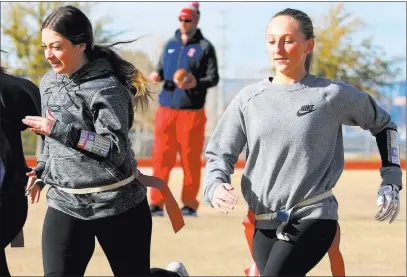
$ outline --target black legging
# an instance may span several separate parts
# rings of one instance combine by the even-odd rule
[[[45,218],[43,229],[42,243],[44,270],[45,276],[83,276],[94,251],[95,245],[95,237],[97,238],[108,260],[114,275],[117,276],[145,276],[150,275],[150,249],[151,241],[152,219],[147,200],[144,201],[128,211],[118,215],[94,220],[83,220],[75,218],[52,208],[48,208]],[[164,270],[155,271],[161,275],[178,275]]]
[[[276,230],[272,230],[256,229],[253,238],[253,251],[254,259],[261,276],[305,276],[311,269],[317,265],[327,252],[332,243],[335,236],[337,225],[337,221],[333,220],[304,220],[300,223],[290,223],[283,231],[289,234],[290,242],[283,241],[276,238]]]
[[[1,248],[2,246],[0,261],[0,276],[11,276],[9,271],[5,254],[5,249],[22,229],[25,223],[27,217],[27,213],[28,207],[27,199],[24,195],[24,191],[20,191],[22,192],[17,195],[8,195],[10,199],[5,199],[5,201],[2,201],[0,208],[0,226]]]

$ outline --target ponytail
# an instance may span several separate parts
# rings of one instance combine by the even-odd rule
[[[143,113],[148,108],[149,104],[149,99],[152,99],[151,92],[148,86],[148,82],[145,76],[131,63],[126,60],[122,59],[115,51],[110,48],[115,45],[125,43],[129,43],[134,41],[122,42],[118,42],[108,46],[93,45],[93,47],[88,47],[85,49],[85,53],[90,61],[95,60],[101,58],[107,58],[113,68],[114,74],[118,79],[122,85],[123,85],[131,92],[132,96],[132,103],[135,110],[136,110],[140,107]]]

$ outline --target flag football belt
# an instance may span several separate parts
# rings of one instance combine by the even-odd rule
[[[115,189],[126,185],[133,181],[136,177],[134,173],[131,176],[123,180],[113,184],[96,187],[90,188],[81,188],[75,189],[71,188],[67,188],[56,186],[52,186],[67,193],[74,194],[86,194],[102,192]]]
[[[163,185],[158,184],[153,178],[147,175],[143,175],[138,170],[127,178],[123,180],[113,184],[92,188],[84,188],[80,189],[64,188],[56,186],[51,186],[68,193],[75,194],[86,194],[111,190],[124,186],[132,182],[135,178],[142,184],[148,187],[152,187],[160,190],[163,195],[165,207],[175,233],[182,229],[185,224],[182,214],[178,205],[174,197],[167,184]],[[141,177],[143,177],[144,182],[140,182]],[[42,181],[39,179],[37,179],[37,181]]]
[[[329,197],[333,196],[332,190],[330,190],[303,201],[295,205],[291,209],[287,210],[282,210],[270,213],[255,215],[255,220],[277,220],[283,223],[277,228],[276,234],[278,239],[288,241],[290,240],[286,233],[283,233],[283,230],[288,223],[290,219],[291,214],[293,210],[299,208],[313,204],[322,200]]]

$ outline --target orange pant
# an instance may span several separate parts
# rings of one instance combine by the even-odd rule
[[[184,179],[181,199],[184,205],[197,210],[199,204],[197,197],[200,188],[201,170],[201,157],[203,148],[206,117],[204,108],[197,110],[176,110],[164,107],[159,107],[156,113],[153,151],[152,155],[153,163],[153,175],[164,180],[167,184],[170,173],[175,164],[178,150],[180,154],[180,161],[182,165],[184,173]],[[159,190],[152,188],[150,194],[150,204],[155,204],[163,207],[164,201],[163,196]]]

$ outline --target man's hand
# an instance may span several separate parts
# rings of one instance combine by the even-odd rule
[[[191,74],[193,73],[188,72],[188,73],[184,78],[183,80],[177,83],[177,86],[183,89],[191,89],[197,86],[197,82],[196,78]]]
[[[377,206],[382,208],[374,218],[380,221],[383,221],[390,218],[389,224],[395,220],[399,213],[400,209],[400,205],[399,188],[395,185],[390,184],[381,186],[378,192],[377,201]]]
[[[149,76],[149,79],[154,82],[157,83],[158,83],[162,80],[161,79],[160,75],[156,72],[152,72]]]

